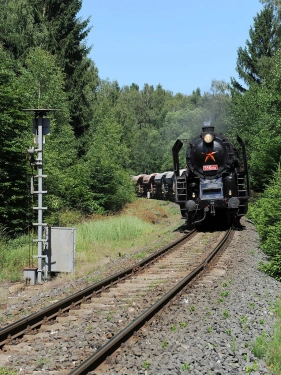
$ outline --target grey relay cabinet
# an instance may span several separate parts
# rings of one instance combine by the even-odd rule
[[[75,268],[75,260],[76,238],[76,228],[58,227],[46,227],[46,238],[47,236],[46,248],[44,249],[45,261],[45,268],[47,272],[74,272]]]

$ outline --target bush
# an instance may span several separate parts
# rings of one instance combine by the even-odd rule
[[[271,276],[276,278],[277,280],[281,280],[281,217],[280,213],[281,201],[281,169],[279,163],[277,170],[274,174],[272,179],[259,200],[249,208],[249,216],[254,222],[260,237],[261,247],[265,254],[269,256],[269,263],[261,265],[261,269]]]

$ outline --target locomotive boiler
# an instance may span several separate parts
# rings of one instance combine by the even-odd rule
[[[237,140],[242,149],[243,159],[240,160],[237,150],[229,140],[221,134],[214,131],[214,127],[209,125],[203,127],[201,133],[189,142],[186,152],[186,169],[185,173],[180,174],[179,159],[179,153],[184,143],[178,139],[172,148],[175,178],[175,201],[180,207],[182,216],[190,226],[199,225],[207,218],[216,217],[216,221],[220,221],[227,222],[232,225],[239,225],[240,218],[247,213],[249,193],[249,182],[246,152],[244,143],[238,135]]]

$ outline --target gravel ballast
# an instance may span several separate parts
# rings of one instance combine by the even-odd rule
[[[171,302],[162,313],[156,316],[112,358],[99,370],[91,374],[161,375],[196,374],[208,375],[215,374],[270,374],[264,361],[255,357],[251,351],[254,340],[262,334],[271,335],[275,321],[275,317],[272,308],[280,292],[280,283],[264,274],[258,270],[259,261],[266,261],[266,257],[259,248],[258,241],[258,236],[253,225],[243,218],[244,230],[235,232],[232,242],[213,271],[206,274]],[[56,287],[50,290],[42,292],[26,299],[22,308],[27,309],[33,305],[35,300],[38,305],[48,298],[59,298],[62,290]],[[51,362],[38,361],[38,368],[30,367],[30,371],[25,373],[62,375],[68,372],[59,371],[57,366]],[[76,360],[75,343],[68,340],[64,348],[53,346],[51,350],[58,350],[62,360],[66,355],[74,366]],[[84,286],[85,280],[72,280],[71,285],[64,285],[63,290],[80,289]],[[81,334],[80,344],[87,346],[91,339],[85,340],[85,326],[83,331],[72,333],[77,336]],[[16,355],[8,361],[19,370],[21,355]],[[12,311],[20,308],[20,304],[16,303],[8,308],[5,312],[12,315]],[[44,346],[43,340],[38,346]],[[1,351],[0,353],[0,368],[1,366]],[[91,332],[86,335],[91,336]]]
[[[173,303],[144,327],[138,337],[133,339],[127,344],[124,352],[111,360],[113,365],[105,366],[104,371],[95,373],[114,374],[150,374],[157,375],[197,374],[205,375],[217,374],[270,374],[263,359],[256,358],[251,350],[255,339],[262,334],[269,336],[272,332],[275,321],[275,317],[272,308],[280,292],[280,283],[258,270],[259,261],[267,261],[264,254],[258,247],[258,236],[253,225],[246,220],[242,220],[245,230],[235,232],[233,240],[213,273],[205,275],[179,297],[174,299]]]

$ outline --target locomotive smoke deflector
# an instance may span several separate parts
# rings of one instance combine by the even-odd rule
[[[178,155],[183,145],[183,143],[178,139],[175,143],[172,149],[173,160],[174,168],[174,172],[176,176],[179,176],[179,159]]]

